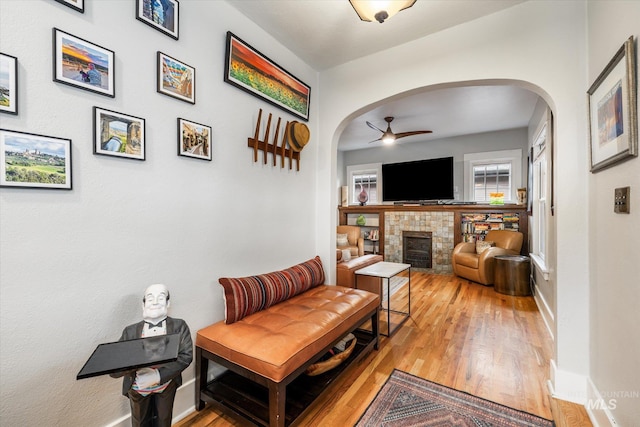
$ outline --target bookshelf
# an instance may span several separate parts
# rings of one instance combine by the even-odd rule
[[[496,212],[488,213],[476,212],[470,213],[462,212],[460,215],[462,239],[463,242],[473,242],[484,239],[487,232],[493,230],[505,230],[520,231],[520,213],[516,212]]]

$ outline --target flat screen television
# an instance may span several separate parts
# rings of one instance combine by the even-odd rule
[[[453,157],[446,157],[416,161],[386,164],[382,164],[382,201],[401,202],[412,202],[446,200],[454,200],[454,166]]]

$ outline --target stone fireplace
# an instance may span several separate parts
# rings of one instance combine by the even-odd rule
[[[409,232],[431,232],[431,267],[411,267],[419,271],[440,274],[452,273],[451,256],[454,245],[454,213],[445,211],[385,211],[384,216],[384,228],[385,238],[384,245],[385,261],[403,263],[403,245],[403,234]]]
[[[432,232],[418,231],[402,231],[403,253],[403,263],[410,264],[414,268],[432,268]]]

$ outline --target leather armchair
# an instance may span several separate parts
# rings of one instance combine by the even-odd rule
[[[460,243],[454,248],[452,256],[452,262],[453,270],[456,275],[487,286],[493,285],[494,281],[494,266],[495,262],[494,257],[500,255],[516,255],[520,254],[523,242],[523,234],[519,232],[504,230],[494,230],[488,232],[485,237],[485,241],[493,241],[496,246],[487,248],[479,256],[476,252],[476,242],[464,242]]]
[[[337,234],[347,234],[348,246],[337,246],[337,249],[340,250],[349,249],[352,257],[356,257],[364,255],[364,240],[361,236],[361,229],[357,226],[341,225],[337,227]]]

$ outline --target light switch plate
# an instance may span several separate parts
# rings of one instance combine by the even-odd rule
[[[619,188],[616,188],[614,194],[614,213],[630,213],[630,207],[629,205],[630,201],[630,187],[623,187]]]

